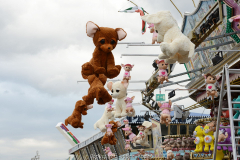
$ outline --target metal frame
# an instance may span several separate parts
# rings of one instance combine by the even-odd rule
[[[223,68],[222,77],[221,90],[220,92],[219,107],[217,119],[216,134],[216,139],[214,143],[214,148],[213,159],[216,159],[216,156],[217,146],[232,146],[233,150],[232,155],[233,153],[233,160],[237,160],[238,156],[236,150],[236,146],[240,146],[238,145],[236,145],[235,138],[235,128],[239,128],[238,127],[234,127],[234,121],[240,121],[238,120],[234,120],[232,114],[233,116],[233,111],[232,104],[239,104],[239,102],[235,102],[231,101],[231,91],[230,87],[236,87],[240,88],[240,85],[230,85],[230,81],[229,76],[230,73],[239,73],[240,71],[240,69],[229,69],[228,65],[226,64]],[[228,106],[230,122],[231,136],[232,144],[226,145],[228,144],[223,144],[221,145],[217,143],[218,136],[219,132],[220,122],[221,119],[220,119],[222,108],[223,95],[225,90],[224,85],[226,81],[227,94],[228,104]],[[227,126],[221,126],[221,128],[230,128]],[[240,110],[238,107],[237,109],[233,109],[236,110]],[[226,76],[226,80],[225,78]]]
[[[231,44],[235,42],[233,41],[229,41],[227,42],[226,42],[214,45],[210,45],[210,46],[197,49],[195,49],[195,52],[197,52],[209,49],[214,48],[221,46]]]
[[[122,58],[122,56],[149,56],[158,57],[159,54],[121,54],[120,58]]]

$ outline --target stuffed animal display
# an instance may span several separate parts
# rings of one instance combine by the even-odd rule
[[[128,80],[126,81],[131,80],[130,72],[134,66],[135,65],[127,64],[123,65],[125,64],[121,64],[121,65],[124,69],[125,70],[123,78],[123,80]]]
[[[105,150],[105,152],[108,156],[109,159],[115,158],[115,154],[111,152],[111,151],[110,147],[105,147],[104,152]]]
[[[207,125],[209,124],[206,124],[203,130],[203,134],[205,135],[204,138],[204,146],[205,144],[204,150],[205,152],[209,152],[209,148],[210,146],[210,151],[213,151],[214,149],[214,142],[215,138],[213,134],[214,134],[214,131],[210,128],[211,127]]]
[[[126,142],[125,149],[125,150],[130,151],[131,151],[132,147],[131,149],[130,143],[131,141],[126,139],[125,142]]]
[[[136,150],[139,152],[139,156],[138,157],[145,160],[149,160],[152,156],[153,155],[146,154],[145,150],[144,149],[143,149]]]
[[[144,121],[142,124],[142,126],[146,127],[145,128],[144,131],[144,135],[143,139],[138,139],[137,138],[136,143],[142,145],[140,146],[150,147],[149,140],[148,139],[148,135],[151,135],[152,133],[151,128],[152,130],[152,123],[148,121]]]
[[[129,126],[129,121],[126,119],[124,120],[123,121],[125,125],[125,128],[130,127],[132,126]]]
[[[183,157],[183,160],[190,160],[190,153],[186,152],[185,153]]]
[[[72,127],[77,128],[83,128],[83,124],[85,124],[81,122],[82,118],[82,115],[87,115],[87,110],[93,108],[93,105],[86,105],[86,103],[84,101],[80,100],[81,101],[77,101],[75,105],[75,108],[71,116],[70,116],[66,119],[65,120],[65,125],[67,126],[69,123]]]
[[[94,129],[99,128],[101,132],[105,132],[106,130],[106,129],[105,125],[109,124],[109,120],[113,120],[115,119],[114,116],[114,111],[112,111],[108,110],[108,105],[107,107],[106,105],[105,110],[102,116],[94,125]]]
[[[167,69],[168,65],[169,64],[165,63],[165,60],[156,60],[155,62],[157,63],[159,70],[158,82],[162,84],[163,84],[164,80],[165,81],[169,82],[168,77],[168,73],[166,69]]]
[[[169,103],[163,103],[163,104],[160,102],[158,102],[159,109],[163,112],[161,112],[160,122],[161,124],[165,124],[167,126],[170,124],[171,120],[170,111],[174,110],[172,109],[171,108],[172,103],[171,100],[169,100]]]
[[[201,152],[203,151],[204,141],[204,137],[203,128],[202,126],[198,126],[195,128],[195,132],[194,130],[193,135],[197,138],[195,138],[194,142],[196,145],[196,149],[193,151],[197,152]]]
[[[133,130],[129,127],[125,128],[123,128],[121,129],[125,131],[125,136],[129,136],[129,140],[133,143],[134,146],[136,146],[136,140],[139,138],[131,131]]]
[[[175,160],[183,160],[183,156],[179,153],[177,153],[175,157]]]
[[[138,139],[144,140],[143,139],[145,135],[144,131],[145,129],[145,127],[143,126],[137,126],[137,127],[139,131],[138,136],[137,134]]]
[[[115,137],[114,133],[117,132],[117,128],[121,126],[121,123],[120,122],[110,121],[109,124],[112,124],[112,128],[111,129],[113,134],[112,134],[110,137],[108,133],[105,133],[104,137],[102,138],[101,143],[103,145],[109,143],[111,145],[116,145],[117,139]]]
[[[150,29],[150,33],[153,33],[152,40],[152,44],[155,44],[155,42],[160,43],[158,42],[157,42],[157,38],[158,34],[155,30],[154,28],[154,24],[153,23],[148,25],[150,26],[148,28]]]
[[[119,118],[123,117],[128,116],[134,117],[135,115],[135,110],[132,111],[134,112],[127,113],[126,110],[126,103],[125,101],[127,93],[127,89],[129,84],[127,81],[118,81],[114,83],[112,82],[108,82],[107,85],[108,89],[113,93],[111,94],[113,98],[117,99],[116,101],[115,108],[115,112],[114,116],[115,118]]]
[[[212,75],[209,73],[207,74],[205,74],[203,75],[205,79],[206,85],[206,92],[208,97],[211,96],[213,101],[214,97],[218,97],[217,86],[216,88],[217,77]]]
[[[187,63],[193,55],[194,53],[195,46],[181,31],[178,26],[178,24],[176,20],[175,20],[170,12],[171,11],[161,11],[154,14],[146,15],[141,17],[142,19],[148,23],[153,23],[154,25],[155,31],[158,33],[157,38],[157,42],[161,42],[160,46],[161,48],[162,53],[159,55],[159,59],[165,59],[165,62],[169,64],[173,64],[177,61],[180,63]]]
[[[218,143],[219,144],[226,144],[226,139],[228,138],[228,134],[224,128],[220,128],[219,130]],[[227,146],[217,146],[218,151],[219,150],[223,150],[221,149],[226,150],[227,150]]]
[[[134,95],[133,97],[129,98],[131,97],[127,97],[125,98],[126,108],[126,113],[131,113],[135,112],[133,107],[132,104],[133,101],[135,97]]]
[[[173,150],[168,150],[167,153],[167,160],[171,160],[174,159],[174,155],[172,151]]]
[[[86,32],[89,37],[93,38],[93,42],[95,46],[94,53],[93,51],[92,59],[88,62],[82,65],[82,69],[81,73],[83,78],[88,80],[90,87],[88,90],[88,95],[82,97],[83,101],[77,102],[79,104],[76,110],[76,106],[71,116],[68,117],[65,121],[66,124],[71,124],[75,128],[83,128],[83,123],[81,122],[82,108],[87,110],[86,107],[94,103],[95,97],[99,105],[100,104],[104,104],[107,102],[111,101],[112,97],[104,87],[108,77],[109,78],[114,78],[118,76],[121,70],[121,65],[115,65],[114,55],[113,57],[112,50],[117,46],[117,42],[122,40],[126,37],[127,33],[123,29],[119,28],[113,29],[114,28],[101,27],[90,21],[86,23]],[[85,115],[88,113],[85,111]]]

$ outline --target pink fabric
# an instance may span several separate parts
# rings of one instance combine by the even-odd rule
[[[163,103],[160,108],[161,109],[163,109],[161,113],[162,114],[170,114],[170,111],[168,111],[172,108],[171,107],[168,103]]]
[[[125,148],[129,148],[130,146],[130,144],[126,144],[125,147]]]
[[[159,34],[154,31],[153,33],[153,37],[157,37],[158,35]]]
[[[129,71],[125,71],[124,76],[125,77],[129,77],[130,76],[130,72]]]
[[[108,152],[108,156],[112,156],[113,153],[110,151]]]
[[[111,128],[107,128],[107,132],[112,132]]]
[[[128,127],[130,127],[129,124],[125,124],[125,128]]]
[[[129,139],[132,141],[134,137],[135,137],[137,136],[133,133],[132,132],[129,136]]]
[[[164,77],[168,76],[167,71],[163,69],[159,69],[159,76],[163,76]]]
[[[127,103],[126,108],[132,107],[132,104],[131,103]]]
[[[107,104],[107,108],[112,109],[112,108],[111,104]]]

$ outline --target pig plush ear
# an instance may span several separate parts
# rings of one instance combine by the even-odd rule
[[[122,126],[120,125],[122,124],[118,121],[116,122],[118,127]]]
[[[134,65],[135,64],[131,65],[131,68],[135,67],[134,66]]]
[[[120,65],[124,68],[126,66],[123,64]]]
[[[133,101],[135,97],[136,96],[134,96],[130,98],[132,99]]]
[[[127,89],[127,88],[129,84],[127,81],[121,81],[121,82],[126,89]]]
[[[88,21],[86,25],[86,32],[89,37],[93,38],[95,33],[99,30],[100,30],[99,26],[94,23],[90,21]]]
[[[117,32],[118,36],[118,40],[120,41],[124,39],[127,35],[127,33],[121,28],[116,28],[115,31]]]
[[[107,83],[107,87],[111,92],[113,83],[113,81],[112,83],[111,81]]]
[[[161,102],[158,102],[158,105],[159,107],[162,106]]]

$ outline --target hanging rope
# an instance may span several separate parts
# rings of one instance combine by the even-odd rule
[[[194,0],[192,0],[195,8],[196,8],[196,6]]]
[[[180,11],[172,1],[173,0],[170,0],[172,4],[173,4],[180,14],[183,19],[183,16],[181,12]]]

